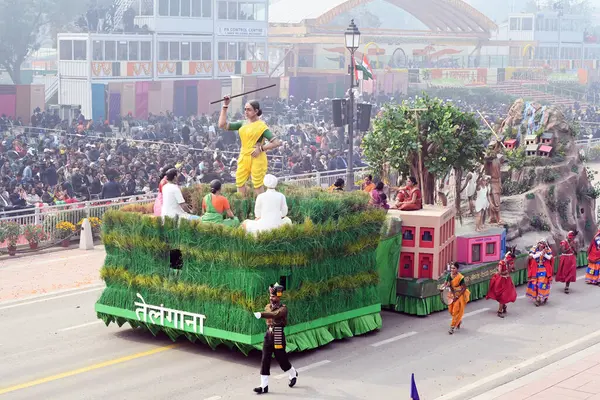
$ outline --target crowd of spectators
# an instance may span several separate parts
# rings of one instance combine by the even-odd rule
[[[184,186],[219,179],[226,183],[234,181],[240,139],[235,132],[220,131],[217,127],[218,114],[191,116],[187,118],[178,117],[169,112],[151,115],[144,121],[134,119],[131,115],[119,116],[113,121],[100,120],[92,122],[79,112],[71,122],[61,119],[57,113],[36,109],[31,117],[31,123],[27,127],[20,121],[0,116],[0,129],[2,140],[0,147],[0,211],[13,208],[69,203],[92,199],[109,199],[157,191],[159,169],[166,164],[176,165],[179,171],[179,183]],[[348,145],[344,129],[334,127],[330,100],[293,99],[286,100],[263,98],[261,102],[265,120],[273,133],[283,141],[283,145],[269,154],[269,172],[282,176],[346,169]],[[458,92],[444,99],[452,102],[465,111],[480,111],[491,125],[499,121],[506,115],[510,103],[487,96],[463,96]],[[359,100],[373,105],[372,114],[376,114],[384,103],[405,100],[406,96],[381,95],[377,96],[364,96]],[[570,118],[600,123],[595,107],[583,109],[577,107],[566,111]],[[360,147],[364,132],[356,132],[353,143],[355,167],[365,166]],[[231,116],[231,120],[243,120],[240,112]]]

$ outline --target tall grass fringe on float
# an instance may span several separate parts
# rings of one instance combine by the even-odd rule
[[[314,349],[335,340],[364,334],[382,328],[381,307],[421,315],[445,309],[436,287],[443,281],[440,259],[431,278],[401,278],[400,259],[403,232],[401,218],[440,219],[440,226],[452,226],[446,246],[454,249],[454,223],[442,224],[454,220],[454,209],[431,206],[419,211],[385,211],[368,206],[369,195],[362,192],[343,192],[329,193],[319,189],[308,189],[279,185],[277,190],[285,194],[293,224],[253,236],[242,229],[179,219],[152,217],[152,204],[127,206],[118,211],[107,212],[104,217],[103,239],[107,255],[101,274],[107,285],[95,307],[98,317],[108,324],[115,322],[120,326],[127,322],[134,328],[147,329],[155,335],[162,331],[174,340],[183,335],[193,342],[198,340],[214,348],[220,344],[237,348],[246,354],[253,349],[261,350],[264,334],[264,321],[255,319],[253,312],[263,309],[269,301],[264,289],[276,281],[285,286],[283,301],[289,309],[288,325],[285,329],[288,352]],[[464,272],[475,300],[486,295],[489,278],[496,268],[497,261]],[[240,221],[253,217],[255,199],[239,197],[234,186],[224,186],[223,192]],[[208,184],[182,190],[186,201],[197,215],[201,207],[203,198],[209,191]],[[524,261],[512,277],[517,285],[527,280]],[[427,258],[421,257],[421,263],[415,261],[415,271],[424,269]]]

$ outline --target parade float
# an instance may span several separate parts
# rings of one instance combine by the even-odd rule
[[[399,250],[400,232],[392,217],[387,224],[385,211],[369,207],[366,193],[328,193],[319,189],[304,189],[282,185],[279,190],[286,195],[290,218],[295,224],[252,236],[243,230],[182,219],[158,218],[151,215],[151,206],[130,206],[104,215],[103,238],[107,256],[100,275],[107,285],[95,307],[98,317],[106,323],[128,324],[135,328],[147,329],[155,335],[162,331],[174,340],[182,336],[205,343],[214,348],[220,344],[237,348],[246,354],[251,350],[261,348],[265,329],[264,322],[256,319],[252,313],[263,308],[269,299],[264,289],[276,282],[284,286],[283,301],[289,309],[289,320],[286,329],[287,351],[302,351],[322,346],[334,340],[360,335],[381,328],[380,303],[381,291],[389,288],[381,288],[376,258],[389,263],[388,256]],[[235,188],[226,186],[223,192],[239,220],[253,217],[254,198],[244,198],[234,192]],[[197,213],[208,187],[202,185],[184,190],[184,197]]]
[[[572,230],[581,231],[579,248],[583,249],[596,231],[595,214],[595,200],[597,192],[590,182],[589,173],[575,147],[575,134],[560,109],[517,100],[510,109],[507,118],[494,128],[490,123],[486,132],[482,132],[473,115],[462,113],[454,105],[424,97],[409,103],[387,105],[374,122],[374,128],[363,143],[368,161],[378,170],[395,169],[416,177],[422,189],[424,205],[420,211],[389,211],[402,222],[402,244],[398,257],[398,264],[380,264],[381,278],[392,288],[390,296],[382,297],[381,308],[422,316],[447,309],[438,292],[445,279],[449,261],[458,261],[471,294],[471,300],[483,299],[488,291],[490,279],[494,274],[509,245],[516,246],[515,270],[511,275],[515,286],[527,283],[527,251],[540,239],[547,240],[557,255],[559,242]],[[464,194],[467,175],[488,178],[486,197],[490,207],[485,211],[476,211]],[[577,266],[587,266],[587,253],[582,249],[577,256]],[[442,191],[443,184],[450,185],[450,197]],[[487,221],[478,226],[478,217]],[[392,193],[396,183],[390,182]],[[559,260],[556,256],[556,271]]]

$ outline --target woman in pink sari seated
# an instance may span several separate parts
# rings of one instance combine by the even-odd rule
[[[167,171],[175,167],[169,165],[164,167],[160,170],[159,181],[160,179],[158,190],[159,188],[159,193],[156,199],[154,204],[153,211],[155,216],[161,216],[161,211],[163,202],[162,187],[167,183],[166,176]]]

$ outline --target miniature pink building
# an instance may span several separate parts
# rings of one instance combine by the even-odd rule
[[[507,140],[504,142],[506,149],[511,149],[511,150],[516,148],[517,144],[517,140],[515,139],[509,139],[511,140]]]
[[[462,264],[477,264],[498,261],[504,256],[505,246],[505,228],[491,228],[481,232],[471,232],[458,235],[456,239],[457,245],[457,261]]]
[[[426,205],[422,210],[412,211],[389,210],[389,212],[402,220],[402,232],[403,236],[398,273],[398,278],[421,279],[432,279],[436,280],[445,273],[447,264],[454,259],[455,229],[455,211],[454,207],[430,206]]]

